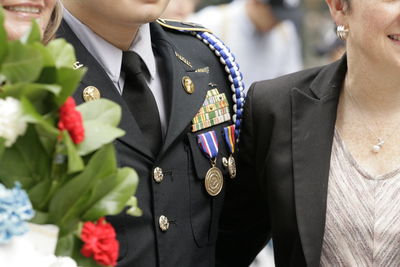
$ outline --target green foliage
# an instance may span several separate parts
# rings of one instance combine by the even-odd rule
[[[121,108],[111,101],[103,99],[85,103],[76,108],[82,115],[85,132],[85,140],[78,145],[74,143],[68,131],[60,131],[57,126],[59,119],[59,110],[69,96],[74,92],[85,72],[85,68],[76,70],[72,68],[76,60],[72,46],[62,39],[53,40],[46,46],[40,43],[40,29],[35,21],[30,31],[21,40],[9,41],[4,27],[0,27],[0,99],[11,97],[19,100],[23,113],[22,119],[28,123],[26,132],[10,147],[5,147],[5,139],[0,135],[0,182],[11,188],[17,180],[27,192],[36,212],[32,222],[43,224],[56,224],[60,229],[57,251],[58,255],[70,256],[77,260],[79,266],[98,266],[93,260],[83,257],[79,252],[83,242],[79,240],[80,226],[84,221],[94,221],[104,216],[117,214],[125,210],[129,215],[141,216],[141,211],[137,206],[137,201],[134,196],[138,182],[138,177],[135,171],[130,168],[118,168],[113,143],[115,139],[124,135],[124,131],[118,128],[121,116]],[[4,21],[4,17],[0,6],[0,26]]]

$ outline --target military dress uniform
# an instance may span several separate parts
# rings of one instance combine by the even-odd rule
[[[64,38],[75,47],[78,65],[87,67],[88,71],[74,94],[76,101],[80,103],[90,96],[111,99],[122,107],[122,116],[120,127],[127,133],[115,141],[119,166],[129,166],[136,170],[139,176],[139,183],[137,192],[138,204],[144,214],[140,217],[132,217],[123,213],[107,218],[116,229],[120,247],[118,266],[140,267],[215,266],[214,255],[218,224],[224,197],[224,184],[231,182],[226,162],[231,153],[227,144],[224,140],[224,128],[234,124],[234,114],[231,85],[223,64],[209,47],[191,33],[207,31],[195,25],[160,20],[150,23],[150,28],[153,50],[162,57],[162,84],[166,94],[167,126],[159,153],[155,154],[146,146],[146,141],[137,124],[134,115],[130,111],[127,103],[116,88],[101,66],[84,46],[65,21],[61,25],[57,36]],[[206,176],[212,165],[199,146],[199,134],[214,131],[218,150],[214,166],[223,174],[223,185],[217,184],[221,190],[211,192],[206,189]]]

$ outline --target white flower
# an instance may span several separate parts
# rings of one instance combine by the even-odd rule
[[[15,142],[18,136],[23,135],[25,132],[27,127],[27,123],[23,116],[23,112],[21,104],[17,99],[10,97],[5,98],[7,99],[0,99],[0,137],[5,138],[5,146],[8,147],[12,146]]]
[[[36,249],[34,244],[25,235],[15,237],[10,243],[6,244],[0,244],[0,267],[11,267],[77,267],[77,263],[72,259],[68,257],[57,257],[52,254],[46,254],[41,252]]]
[[[77,264],[72,258],[68,257],[57,257],[56,260],[48,267],[77,267]]]

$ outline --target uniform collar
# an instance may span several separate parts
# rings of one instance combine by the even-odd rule
[[[118,83],[121,75],[122,51],[105,40],[94,32],[87,26],[75,17],[64,7],[64,19],[86,48],[100,64],[114,83]],[[143,24],[139,29],[136,37],[129,50],[138,53],[144,62],[150,74],[151,79],[154,79],[156,74],[156,63],[154,54],[152,48],[151,41],[150,28],[149,24]]]

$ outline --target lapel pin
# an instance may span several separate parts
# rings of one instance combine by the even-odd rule
[[[85,102],[91,101],[95,100],[100,99],[101,95],[99,90],[96,87],[92,86],[88,86],[83,90],[83,94],[82,95]]]
[[[78,61],[76,61],[73,65],[73,69],[76,70],[83,67],[85,65],[82,64]]]
[[[190,77],[186,76],[185,75],[182,79],[182,84],[185,90],[188,94],[193,94],[195,90],[195,86],[193,82]]]

